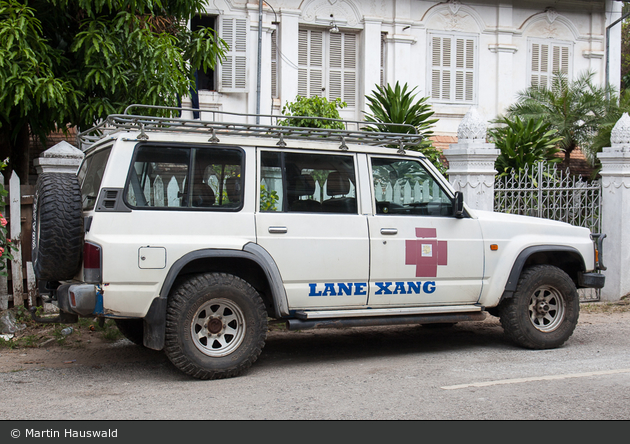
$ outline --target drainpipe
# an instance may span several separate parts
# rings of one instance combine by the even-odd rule
[[[258,48],[257,71],[257,86],[256,119],[256,124],[259,124],[260,122],[261,90],[261,75],[262,67],[261,63],[262,51],[262,22],[263,14],[262,12],[263,0],[259,0],[259,9],[258,32]]]

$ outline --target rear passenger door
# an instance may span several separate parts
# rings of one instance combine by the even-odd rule
[[[279,268],[287,293],[290,309],[325,308],[354,308],[366,305],[368,295],[369,243],[366,217],[359,214],[356,172],[356,157],[350,154],[311,153],[264,150],[260,154],[259,163],[260,195],[257,216],[257,242],[271,254]]]

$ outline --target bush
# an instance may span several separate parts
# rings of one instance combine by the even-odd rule
[[[503,125],[489,130],[489,139],[501,152],[494,164],[499,176],[509,175],[512,171],[520,172],[538,162],[543,161],[551,163],[561,162],[563,159],[554,155],[562,150],[556,146],[563,137],[554,137],[558,132],[554,129],[550,129],[550,123],[544,123],[542,119],[529,119],[523,122],[518,116],[511,120],[505,117],[501,117],[495,121]]]
[[[348,106],[338,98],[333,101],[329,101],[324,97],[320,97],[316,96],[308,98],[300,96],[297,96],[295,101],[285,105],[282,110],[282,114],[286,116],[309,117],[319,117],[324,119],[292,118],[288,118],[278,122],[279,125],[286,126],[314,128],[320,128],[337,129],[341,130],[345,129],[344,124],[338,121],[330,120],[325,119],[341,119],[338,110]]]

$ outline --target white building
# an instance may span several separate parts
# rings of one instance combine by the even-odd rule
[[[271,0],[263,2],[261,16],[258,2],[249,3],[237,0],[212,0],[207,8],[207,15],[194,19],[192,25],[213,26],[231,47],[227,58],[216,72],[200,73],[199,100],[201,107],[236,113],[279,114],[284,103],[293,101],[298,94],[303,96],[322,95],[331,100],[339,97],[349,105],[340,113],[347,120],[362,120],[365,109],[365,95],[370,94],[376,84],[401,82],[417,87],[418,97],[428,96],[439,121],[435,129],[437,134],[453,135],[466,111],[474,105],[485,119],[492,119],[515,100],[516,93],[531,85],[549,83],[553,71],[562,70],[572,79],[587,69],[595,72],[595,81],[602,84],[606,81],[607,63],[610,83],[618,87],[620,82],[620,48],[621,24],[616,22],[621,16],[622,2],[611,0],[473,0],[469,1],[391,0]],[[263,26],[259,34],[259,18]]]

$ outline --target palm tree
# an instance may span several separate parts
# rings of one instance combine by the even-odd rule
[[[592,152],[592,142],[600,127],[606,120],[607,115],[616,108],[617,99],[615,90],[609,85],[604,87],[593,84],[594,72],[588,71],[579,76],[575,81],[569,81],[564,73],[556,73],[553,78],[551,87],[530,87],[518,94],[517,102],[510,106],[507,110],[508,116],[518,116],[524,120],[532,119],[537,120],[541,119],[557,131],[557,135],[562,138],[558,145],[564,152],[564,167],[569,169],[570,157],[575,148],[580,147],[592,163],[595,156]]]

